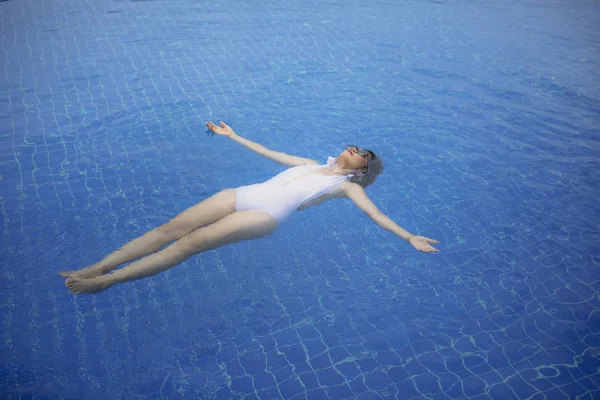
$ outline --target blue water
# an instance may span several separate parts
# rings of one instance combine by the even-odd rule
[[[8,399],[189,399],[591,399],[600,398],[600,75],[600,7],[598,1],[382,1],[181,1],[17,0],[0,2],[0,227],[2,233],[0,283],[0,393]],[[272,236],[200,254],[165,273],[90,296],[71,295],[56,272],[88,265],[217,191],[264,180],[285,169],[223,137],[207,135],[203,122],[224,120],[241,135],[276,150],[325,162],[350,142],[372,149],[383,159],[386,170],[366,192],[380,209],[407,230],[440,240],[439,254],[421,254],[371,221],[348,200],[337,200],[296,214]]]

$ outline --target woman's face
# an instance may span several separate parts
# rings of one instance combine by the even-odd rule
[[[339,157],[344,159],[344,164],[347,168],[351,168],[361,170],[367,165],[368,160],[368,156],[362,156],[358,154],[356,148],[352,148],[342,152]]]

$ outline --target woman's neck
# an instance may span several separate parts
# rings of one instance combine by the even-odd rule
[[[346,168],[342,166],[336,161],[336,163],[330,168],[329,169],[330,171],[336,174],[343,175],[354,174],[356,173],[356,169],[352,168],[353,169]]]

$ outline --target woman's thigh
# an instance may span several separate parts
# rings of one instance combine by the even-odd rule
[[[224,217],[211,225],[195,230],[179,240],[178,244],[184,248],[186,252],[195,253],[211,250],[225,245],[247,240],[253,240],[267,236],[274,232],[278,227],[278,223],[276,219],[263,211],[253,210],[237,211]]]
[[[235,211],[236,191],[229,189],[225,189],[187,209],[159,228],[170,240],[177,240],[199,228],[212,224]]]

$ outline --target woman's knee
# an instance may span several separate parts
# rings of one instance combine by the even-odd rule
[[[156,240],[160,242],[168,243],[172,241],[176,240],[188,233],[188,228],[181,225],[172,221],[166,223],[155,229]]]
[[[202,251],[200,247],[189,241],[186,241],[184,237],[175,243],[170,247],[171,251],[178,255],[178,259],[183,261]]]

